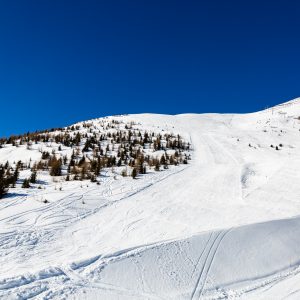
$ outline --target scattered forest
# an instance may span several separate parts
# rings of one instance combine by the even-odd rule
[[[109,168],[123,176],[131,176],[134,180],[141,174],[147,174],[149,170],[158,172],[168,168],[172,165],[187,164],[191,157],[191,145],[178,134],[161,131],[146,131],[133,122],[125,122],[114,119],[105,118],[94,121],[80,123],[64,128],[58,128],[4,138],[0,138],[0,148],[9,147],[22,147],[29,151],[40,151],[40,160],[23,162],[21,156],[18,161],[8,162],[0,165],[0,198],[18,184],[25,188],[29,188],[36,183],[40,171],[48,172],[51,177],[58,177],[64,181],[79,180],[88,180],[97,183],[102,170]],[[30,170],[31,175],[27,178],[20,180],[19,173],[23,170]]]

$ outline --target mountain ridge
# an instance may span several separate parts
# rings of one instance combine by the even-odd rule
[[[286,105],[273,112],[269,110],[250,114],[188,114],[176,115],[144,114],[113,116],[75,123],[60,132],[49,132],[49,141],[24,141],[15,145],[4,143],[0,151],[0,163],[8,162],[14,167],[19,158],[31,166],[22,170],[15,188],[10,188],[9,194],[0,200],[0,215],[1,231],[0,260],[3,266],[0,276],[0,296],[8,298],[13,296],[53,299],[69,298],[82,299],[142,299],[214,299],[267,297],[278,300],[294,292],[295,300],[298,293],[290,287],[298,278],[298,266],[300,259],[298,235],[300,205],[299,201],[300,131],[298,99],[293,105]],[[122,170],[136,168],[141,164],[126,166],[123,159],[120,165],[103,165],[94,182],[84,177],[79,180],[66,180],[67,170],[73,152],[79,151],[75,166],[85,155],[86,163],[90,163],[99,144],[103,152],[99,157],[107,157],[116,154],[121,143],[116,142],[117,138],[131,141],[125,135],[134,130],[134,136],[142,138],[136,145],[144,156],[166,156],[157,171],[148,161],[145,174],[139,173],[136,178],[122,176]],[[63,164],[61,176],[51,176],[49,170],[37,170],[37,183],[31,184],[31,188],[22,188],[23,181],[30,176],[30,168],[41,159],[44,152],[59,159],[67,156],[67,164]],[[178,147],[187,163],[171,164],[170,160]],[[144,141],[146,132],[154,134],[152,142]],[[97,136],[97,147],[88,142],[93,136]],[[82,133],[81,141],[76,145],[76,134]],[[181,140],[183,149],[172,142]],[[70,140],[62,137],[54,139],[62,133],[65,137],[70,134]],[[161,144],[157,146],[157,136]]]

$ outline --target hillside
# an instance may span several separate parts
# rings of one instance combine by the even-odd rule
[[[18,177],[0,201],[0,263],[0,297],[7,299],[226,299],[298,299],[300,295],[299,283],[300,241],[300,171],[300,98],[266,110],[249,114],[198,114],[168,115],[146,114],[115,116],[86,121],[63,128],[0,140],[0,162],[11,181],[17,168]],[[34,171],[37,179],[26,188],[22,187],[25,179],[30,179]]]

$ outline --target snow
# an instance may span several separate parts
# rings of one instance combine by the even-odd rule
[[[133,121],[145,130],[172,132],[181,135],[193,144],[192,159],[188,165],[182,165],[159,172],[151,172],[135,180],[113,175],[109,169],[102,173],[100,185],[86,181],[53,182],[47,174],[39,174],[41,190],[36,187],[28,190],[18,188],[9,190],[12,194],[0,201],[0,298],[9,299],[234,299],[298,299],[300,294],[299,276],[300,270],[300,185],[300,138],[300,98],[260,112],[242,115],[232,114],[186,114],[173,116],[167,115],[144,114],[108,117],[104,120]],[[0,161],[34,161],[40,158],[40,145],[33,145],[33,151],[23,146],[16,147],[8,145],[0,151]],[[96,124],[103,119],[88,121]],[[21,174],[22,179],[28,174]]]

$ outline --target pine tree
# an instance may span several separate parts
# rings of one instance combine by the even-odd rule
[[[136,168],[133,168],[131,175],[133,179],[135,179],[137,175],[137,172]]]
[[[4,172],[4,168],[2,167],[0,167],[0,200],[8,191],[8,183],[6,178],[5,177]]]
[[[158,160],[155,165],[155,171],[160,171],[160,164]]]
[[[80,144],[81,140],[81,136],[79,132],[78,131],[74,140],[75,145],[78,146]]]
[[[22,188],[30,188],[30,180],[28,179],[24,179],[22,186]]]
[[[53,176],[61,176],[61,168],[62,164],[60,159],[58,159],[54,156],[51,162],[51,166],[50,175]]]
[[[164,165],[166,163],[166,159],[164,153],[161,157],[160,162],[161,165]]]
[[[97,182],[97,178],[93,173],[91,176],[91,182]]]
[[[30,179],[29,178],[30,183],[34,183],[32,184],[36,183],[37,174],[36,170],[33,170],[31,174]]]
[[[87,169],[85,165],[83,165],[83,167],[81,169],[81,175],[80,180],[82,180],[86,179],[87,175]]]
[[[121,173],[122,176],[125,177],[127,176],[127,172],[126,169],[123,169]]]
[[[12,188],[15,188],[17,180],[18,180],[19,174],[19,170],[17,165],[16,167],[13,174],[10,179],[10,182],[12,186]]]

